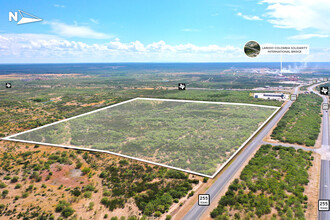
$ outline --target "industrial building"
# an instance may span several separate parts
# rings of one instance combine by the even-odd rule
[[[273,100],[284,101],[289,99],[289,95],[288,94],[280,93],[254,93],[254,98],[258,98],[265,99]]]

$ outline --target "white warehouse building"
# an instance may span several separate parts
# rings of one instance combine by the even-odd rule
[[[273,100],[284,101],[289,99],[289,94],[279,93],[254,93],[254,98],[258,98],[265,99]]]

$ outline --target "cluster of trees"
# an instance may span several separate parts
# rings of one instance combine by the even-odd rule
[[[151,167],[147,164],[141,165],[137,163],[130,163],[126,160],[121,160],[118,164],[114,163],[108,166],[98,175],[103,179],[102,183],[104,187],[103,196],[101,203],[111,211],[117,208],[123,208],[128,198],[133,197],[137,206],[141,210],[144,215],[150,216],[154,215],[156,217],[168,211],[173,202],[178,202],[179,199],[187,195],[192,188],[192,184],[197,184],[199,181],[195,179],[188,179],[188,175],[180,171],[167,169],[163,167]]]
[[[87,198],[91,198],[92,194],[96,189],[94,185],[91,183],[87,185],[82,187],[76,187],[70,191],[73,196],[78,197],[82,195],[83,197]]]
[[[0,204],[0,216],[6,216],[11,219],[10,215],[15,215],[16,218],[14,219],[28,219],[49,220],[55,220],[55,216],[52,213],[43,211],[41,207],[33,206],[28,207],[25,211],[20,211],[19,213],[16,209],[12,210],[6,209],[9,208],[2,204]]]
[[[282,142],[295,143],[310,146],[314,146],[316,140],[320,132],[321,116],[320,108],[321,109],[322,98],[315,94],[301,94],[297,100],[292,105],[287,113],[283,117],[280,121],[277,126],[274,130],[271,136],[273,138],[281,141]]]
[[[270,145],[263,145],[242,172],[239,179],[235,179],[231,184],[227,192],[220,200],[218,205],[211,213],[211,217],[217,219],[225,219],[232,215],[238,219],[249,219],[257,217],[260,218],[264,216],[268,218],[273,208],[276,212],[274,218],[279,217],[285,219],[305,219],[304,212],[307,207],[307,197],[304,193],[304,186],[309,183],[307,171],[311,165],[311,160],[313,160],[311,153],[301,150],[296,151],[294,148],[290,148],[279,146],[273,147]]]
[[[103,196],[98,203],[103,205],[112,211],[118,208],[123,208],[131,197],[145,217],[150,216],[157,217],[168,211],[171,205],[179,201],[179,199],[187,195],[192,188],[193,184],[198,184],[199,180],[195,179],[189,179],[187,174],[180,171],[173,170],[162,167],[153,167],[149,165],[126,159],[116,160],[110,157],[105,154],[79,151],[57,151],[53,153],[43,152],[39,146],[35,146],[36,149],[23,152],[19,151],[14,153],[15,149],[0,154],[0,176],[3,176],[0,182],[0,198],[8,199],[10,192],[8,185],[13,184],[16,191],[22,193],[13,200],[15,201],[19,199],[24,203],[24,199],[35,194],[39,194],[38,187],[42,190],[48,186],[38,181],[46,181],[53,175],[50,171],[50,165],[54,163],[66,164],[68,165],[73,164],[88,174],[88,179],[97,173],[102,180],[103,190]],[[63,190],[69,193],[69,198],[65,202],[63,198],[57,197],[60,201],[55,207],[54,212],[61,213],[62,218],[71,217],[75,214],[73,203],[82,199],[91,199],[94,193],[98,191],[95,184],[88,184],[86,185],[72,188],[61,185],[57,190]],[[11,216],[15,212],[7,208],[7,204],[2,204],[0,208],[7,216]],[[40,219],[52,219],[50,213],[46,214]],[[92,210],[97,204],[89,203],[88,210]],[[48,172],[48,178],[41,178],[43,172]],[[28,216],[23,209],[19,210],[22,216]],[[38,217],[44,212],[40,211]],[[53,191],[47,188],[47,192]],[[42,196],[47,195],[44,192]],[[169,215],[166,219],[170,219]]]
[[[50,173],[46,178],[47,181],[53,173],[50,170],[50,165],[55,163],[66,164],[71,165],[73,162],[69,155],[65,151],[61,152],[57,151],[56,153],[48,154],[49,155],[44,154],[45,157],[42,159],[38,158],[38,154],[40,153],[40,149],[36,151],[31,151],[23,152],[13,155],[7,156],[10,154],[4,153],[2,158],[2,162],[0,165],[1,168],[8,172],[18,172],[20,169],[14,169],[16,165],[22,167],[24,172],[22,180],[25,181],[28,177],[31,181],[40,182],[42,179],[41,172],[46,170]],[[17,176],[13,176],[7,175],[4,180],[10,180],[10,183],[16,183],[21,179]],[[0,188],[4,188],[5,185],[6,184],[0,181]]]
[[[56,205],[55,212],[61,213],[62,216],[67,218],[68,217],[69,217],[74,214],[75,210],[71,207],[71,204],[64,200],[62,200]]]
[[[14,190],[18,192],[21,191],[21,195],[15,195],[14,202],[21,198],[23,199],[28,197],[33,191],[36,192],[37,186],[41,186],[41,188],[47,188],[46,184],[42,183],[36,185],[32,184],[40,182],[44,179],[45,181],[49,180],[52,175],[50,169],[50,165],[55,163],[66,164],[72,164],[73,160],[76,156],[75,152],[71,152],[70,155],[65,151],[57,151],[54,153],[47,153],[40,150],[16,151],[18,150],[14,147],[0,154],[0,176],[3,176],[0,182],[0,189],[5,189],[0,192],[0,196],[4,199],[11,195],[10,189],[9,185],[15,184]],[[41,217],[39,219],[52,219],[51,215],[47,212],[46,214],[41,211],[35,212],[31,210],[29,214],[22,210],[19,215],[26,219],[34,213],[33,216]],[[13,214],[13,210],[8,209],[4,211],[7,215]],[[88,185],[83,188],[83,192],[91,189],[89,185]],[[42,178],[42,173],[48,172],[48,176],[46,178]],[[39,146],[35,144],[34,148],[39,148]],[[44,192],[42,196],[46,195]]]
[[[117,198],[111,199],[107,197],[103,197],[101,200],[101,204],[102,204],[108,208],[109,208],[110,211],[114,211],[112,210],[119,208],[124,208],[126,200],[121,198]]]

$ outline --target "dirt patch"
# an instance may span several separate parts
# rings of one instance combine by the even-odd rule
[[[68,187],[74,187],[86,185],[89,182],[87,177],[81,175],[82,173],[79,169],[75,169],[75,165],[66,165],[55,163],[57,164],[51,164],[50,169],[53,174],[49,180],[46,182],[50,184],[57,186],[64,185]],[[47,176],[49,172],[46,172],[41,175],[46,176]]]
[[[156,88],[138,88],[136,89],[143,90],[154,90]]]
[[[101,101],[97,103],[93,103],[80,105],[83,107],[87,107],[90,106],[100,105],[104,103],[106,101],[104,100]]]
[[[69,102],[67,102],[63,105],[66,106],[76,106],[79,104],[77,102],[73,101]]]
[[[305,214],[306,219],[317,219],[318,202],[319,194],[319,183],[320,177],[321,161],[321,157],[318,153],[313,153],[312,156],[314,156],[313,166],[308,170],[309,178],[309,182],[307,186],[305,188],[305,193],[308,197],[308,205],[307,210]]]
[[[83,173],[82,172],[80,169],[73,169],[69,171],[69,176],[72,177],[81,177]]]

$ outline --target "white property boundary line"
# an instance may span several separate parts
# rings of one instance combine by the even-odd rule
[[[135,98],[123,102],[112,105],[92,111],[79,115],[52,123],[39,127],[22,132],[2,138],[0,140],[11,141],[26,143],[58,147],[65,148],[90,151],[107,153],[118,156],[139,161],[145,162],[151,164],[156,165],[189,173],[197,175],[206,177],[213,178],[236,156],[241,150],[269,121],[281,108],[281,107],[270,106],[251,104],[240,103],[222,102],[199,101],[187,100],[165,99],[149,98]],[[212,176],[192,171],[154,162],[147,160],[113,152],[104,150],[93,149],[62,145],[31,141],[17,139],[13,138],[13,137],[44,128],[60,123],[91,114],[100,111],[117,106],[131,102],[136,100],[140,100],[163,101],[181,102],[192,103],[217,104],[228,105],[232,105],[251,106],[256,107],[271,108],[276,109],[266,121],[245,141],[232,155]]]
[[[264,127],[271,119],[281,108],[282,107],[275,107],[278,109],[274,111],[274,112],[260,127],[245,141],[237,150],[221,167],[213,174],[211,178],[214,178],[228,163],[240,152],[242,148],[244,148],[247,143]]]
[[[63,145],[51,144],[47,143],[30,141],[15,139],[4,139],[3,137],[3,140],[13,141],[18,142],[35,144],[42,145],[51,146],[55,147],[68,148],[78,150],[90,151],[107,153],[110,154],[126,158],[140,161],[151,164],[160,166],[177,170],[193,174],[197,175],[204,176],[212,178],[212,176],[207,175],[196,172],[174,167],[168,165],[162,164],[155,162],[150,161],[139,158],[129,156],[118,153],[113,152],[104,150],[93,149],[87,148],[76,147]]]

